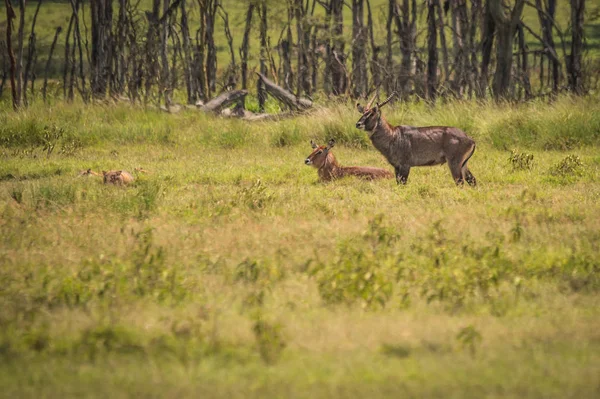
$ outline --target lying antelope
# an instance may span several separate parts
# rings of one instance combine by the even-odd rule
[[[370,180],[382,178],[393,178],[393,174],[389,171],[384,169],[372,167],[345,167],[340,165],[333,154],[330,150],[335,145],[335,141],[331,139],[327,146],[318,146],[311,140],[311,144],[313,151],[305,160],[305,165],[311,165],[318,169],[318,173],[320,181],[328,181],[348,176],[356,176],[361,178]]]
[[[126,171],[119,170],[117,171],[102,171],[104,181],[104,185],[105,184],[126,185],[131,183],[134,181],[134,177],[130,173]]]
[[[438,165],[447,162],[456,185],[462,185],[465,179],[470,186],[476,186],[476,179],[467,167],[467,163],[475,150],[475,142],[461,130],[453,127],[435,126],[428,127],[394,126],[390,125],[381,114],[381,108],[389,102],[395,93],[394,93],[381,104],[377,103],[375,107],[370,108],[375,98],[375,95],[364,108],[358,103],[357,107],[362,116],[356,124],[356,128],[365,130],[374,146],[388,161],[395,169],[397,184],[406,184],[411,167]]]

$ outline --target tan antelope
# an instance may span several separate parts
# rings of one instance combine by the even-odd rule
[[[369,167],[345,167],[340,165],[333,154],[330,150],[335,145],[335,141],[331,139],[327,146],[318,146],[311,140],[311,145],[314,151],[305,159],[305,164],[317,168],[320,181],[328,181],[348,176],[356,176],[365,179],[370,180],[382,178],[393,178],[393,174],[389,171],[381,168]]]
[[[382,103],[371,108],[375,95],[364,108],[358,103],[357,108],[363,114],[356,124],[356,128],[365,130],[374,146],[388,161],[395,169],[397,184],[406,184],[411,167],[439,165],[447,162],[456,185],[462,185],[465,179],[470,186],[476,186],[476,179],[467,167],[467,163],[475,150],[475,141],[458,128],[441,126],[421,127],[403,126],[393,126],[387,122],[381,113],[381,108],[389,102],[395,93],[394,93]]]
[[[126,185],[131,183],[134,181],[134,177],[130,173],[126,171],[119,170],[117,171],[102,171],[104,181],[104,185],[105,184]]]

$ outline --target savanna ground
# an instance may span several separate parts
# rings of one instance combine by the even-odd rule
[[[362,132],[353,127],[359,115],[348,105],[333,106],[296,119],[254,123],[216,118],[190,111],[172,115],[126,106],[55,105],[0,115],[0,397],[445,397],[499,397],[588,398],[600,396],[600,99],[592,96],[510,106],[463,102],[390,106],[384,113],[395,124],[458,126],[475,138],[479,146],[469,164],[479,183],[478,188],[455,188],[446,166],[412,169],[408,185],[400,188],[391,180],[371,182],[348,178],[326,184],[318,183],[316,171],[302,163],[311,150],[309,140],[338,139],[334,152],[341,164],[389,167]],[[98,177],[77,178],[81,168],[133,170],[136,166],[147,169],[130,188],[105,186]]]

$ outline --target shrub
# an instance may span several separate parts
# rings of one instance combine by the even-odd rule
[[[528,170],[532,169],[534,162],[534,158],[533,154],[524,152],[522,153],[515,151],[517,150],[512,150],[508,160],[511,166],[513,171],[522,170]]]
[[[370,221],[367,231],[358,238],[343,241],[339,244],[338,255],[332,263],[319,262],[312,272],[316,277],[321,298],[328,304],[344,303],[349,304],[359,302],[363,308],[369,308],[384,307],[392,294],[393,283],[392,268],[400,259],[399,255],[394,252],[394,243],[400,238],[391,228],[385,225],[383,215],[379,215]]]
[[[566,157],[552,167],[550,170],[551,175],[565,178],[570,177],[581,176],[584,170],[584,166],[579,156],[573,154]]]

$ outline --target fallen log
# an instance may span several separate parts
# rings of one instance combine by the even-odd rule
[[[230,91],[227,91],[220,94],[206,103],[198,106],[199,109],[206,112],[220,113],[221,110],[236,102],[248,94],[248,90],[234,90]]]
[[[310,100],[303,98],[299,98],[287,90],[279,86],[275,83],[262,74],[257,72],[257,74],[263,83],[265,88],[267,92],[276,99],[284,104],[292,111],[299,111],[304,110],[310,108],[314,104]]]

